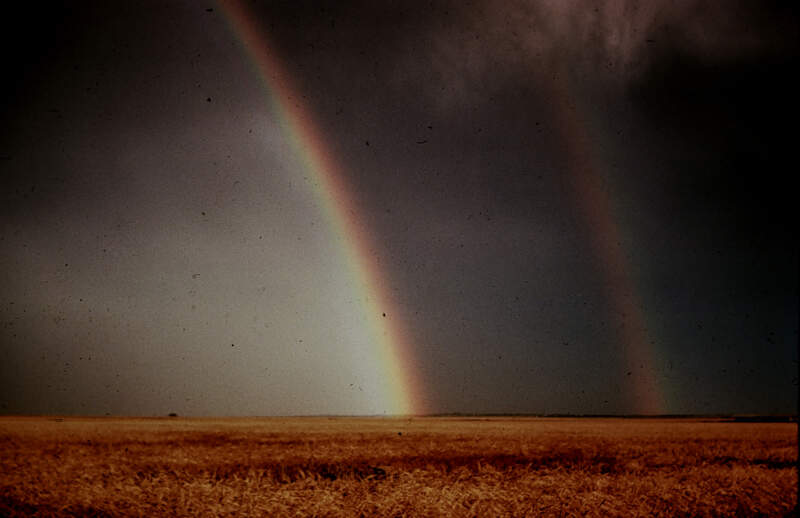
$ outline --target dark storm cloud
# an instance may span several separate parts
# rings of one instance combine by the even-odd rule
[[[264,8],[264,18],[290,66],[313,93],[315,83],[324,82],[330,92],[309,99],[329,122],[348,163],[380,158],[382,167],[352,168],[367,192],[389,191],[394,197],[419,196],[418,187],[424,185],[432,210],[461,210],[484,197],[507,211],[517,203],[526,203],[543,185],[540,176],[557,165],[563,146],[553,129],[548,82],[554,74],[568,74],[576,92],[605,112],[608,130],[620,133],[642,122],[647,133],[640,148],[656,145],[672,149],[662,159],[672,165],[641,168],[639,189],[667,190],[666,203],[675,203],[679,217],[694,217],[704,204],[729,213],[731,225],[755,229],[769,222],[770,232],[788,229],[787,164],[796,102],[791,92],[798,86],[789,73],[797,55],[796,10],[782,3],[728,2],[606,2],[596,6],[555,2],[507,2],[501,10],[491,2],[379,5],[370,3],[340,4],[331,9],[309,4]],[[400,155],[424,166],[411,168],[389,166]],[[539,171],[534,175],[519,158],[520,153],[532,155]],[[684,173],[677,161],[685,160]]]
[[[405,88],[426,91],[443,102],[457,101],[470,92],[481,94],[485,86],[567,70],[592,82],[613,80],[625,82],[636,78],[664,52],[679,52],[702,61],[732,60],[782,54],[798,43],[793,27],[794,9],[784,3],[728,2],[724,4],[701,1],[680,2],[615,0],[590,5],[578,2],[505,2],[502,8],[491,2],[414,2],[389,5],[353,2],[321,7],[315,3],[281,4],[263,3],[264,25],[290,56],[327,54],[341,59],[321,65],[345,71],[358,61],[358,77],[366,93],[377,78],[382,88]]]
[[[788,73],[797,51],[797,34],[792,29],[794,10],[781,3],[647,2],[613,1],[594,6],[555,2],[512,2],[499,9],[489,2],[384,5],[349,3],[323,8],[307,3],[262,7],[265,22],[293,73],[306,80],[307,91],[314,92],[314,84],[324,80],[328,95],[312,95],[309,100],[350,139],[362,155],[388,143],[370,135],[390,136],[394,150],[418,157],[430,156],[429,147],[457,149],[475,144],[490,148],[506,148],[510,155],[531,144],[539,148],[542,157],[558,142],[545,141],[552,133],[548,84],[553,75],[569,75],[577,94],[606,91],[608,98],[594,93],[589,102],[610,103],[631,102],[637,115],[697,152],[699,138],[708,149],[739,149],[742,157],[727,157],[726,169],[749,170],[755,162],[784,147],[790,114],[797,109],[790,93],[795,85]],[[488,187],[508,185],[494,177]],[[623,118],[632,109],[623,105]],[[457,160],[459,156],[445,156],[442,160]],[[367,141],[374,149],[363,149]]]
[[[566,70],[594,88],[605,82],[633,83],[647,104],[688,115],[707,99],[730,114],[730,105],[751,94],[738,85],[723,105],[711,98],[719,81],[738,82],[739,77],[715,77],[703,64],[712,63],[733,68],[742,60],[757,64],[774,55],[785,60],[787,48],[796,48],[796,33],[791,31],[792,11],[781,4],[690,2],[685,3],[613,1],[594,6],[557,2],[511,2],[500,9],[488,2],[385,5],[353,2],[324,7],[313,3],[262,4],[263,24],[278,44],[296,74],[311,83],[322,77],[336,94],[314,99],[326,115],[339,114],[359,122],[359,112],[369,112],[370,103],[380,103],[391,121],[423,142],[429,137],[424,118],[434,119],[443,108],[453,123],[437,132],[452,131],[451,141],[469,141],[460,131],[474,131],[474,121],[516,125],[508,130],[541,131],[528,120],[513,120],[514,114],[543,112],[541,81]],[[22,109],[36,124],[36,132],[88,130],[69,126],[72,120],[95,126],[96,133],[124,122],[128,132],[146,132],[170,112],[169,107],[192,98],[224,102],[227,79],[214,77],[213,64],[225,59],[231,43],[218,37],[195,49],[186,44],[188,34],[209,28],[209,13],[177,4],[133,2],[114,7],[101,4],[54,4],[44,11],[14,6],[6,19],[5,41],[11,68],[22,72],[17,80],[4,85],[3,105],[9,121]],[[699,71],[697,91],[706,99],[688,107],[689,82],[675,90],[662,83],[681,81]],[[8,192],[36,189],[32,178],[46,173],[29,170],[26,180],[5,178]],[[714,114],[704,107],[702,116],[713,123]],[[751,70],[744,79],[753,80],[762,70]],[[513,98],[497,109],[498,96]],[[776,85],[784,95],[771,96],[783,100],[787,86]],[[364,127],[361,132],[366,141],[372,128]],[[48,97],[62,101],[63,107],[46,101]],[[72,113],[76,106],[91,113]],[[36,101],[34,112],[26,100]],[[20,159],[5,153],[4,160]],[[4,131],[15,132],[13,124]]]

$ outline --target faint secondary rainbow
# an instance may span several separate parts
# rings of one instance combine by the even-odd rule
[[[410,340],[402,325],[403,319],[402,312],[391,295],[387,279],[381,270],[375,252],[375,241],[370,230],[359,217],[359,210],[341,168],[328,148],[300,91],[296,88],[265,33],[242,0],[219,0],[218,2],[258,71],[266,89],[273,110],[279,118],[281,127],[306,172],[311,176],[315,194],[336,237],[358,289],[358,297],[364,306],[379,365],[372,368],[379,369],[386,384],[385,402],[391,414],[404,415],[426,413],[421,382],[418,376]]]
[[[612,317],[617,326],[624,351],[625,377],[630,376],[634,389],[629,402],[634,413],[647,415],[664,414],[666,410],[664,395],[654,365],[654,350],[649,336],[640,298],[631,278],[630,268],[622,249],[622,232],[615,218],[609,191],[601,179],[602,168],[597,163],[595,155],[596,141],[587,128],[589,121],[589,110],[577,104],[579,97],[575,94],[566,70],[560,70],[549,83],[550,97],[553,101],[553,116],[566,148],[566,167],[579,210],[592,239],[592,244],[607,286],[607,295]]]

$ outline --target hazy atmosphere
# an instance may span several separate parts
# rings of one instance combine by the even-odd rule
[[[532,413],[617,414],[796,413],[798,388],[798,260],[794,176],[797,139],[797,13],[790,2],[561,2],[556,0],[505,2],[243,2],[72,2],[6,6],[0,33],[9,77],[0,88],[0,414],[183,415],[280,415],[420,413]],[[350,194],[346,205],[326,187],[326,177]],[[412,395],[406,408],[389,402],[391,391]],[[375,336],[396,349],[396,361],[378,351]],[[385,328],[404,338],[394,343]]]

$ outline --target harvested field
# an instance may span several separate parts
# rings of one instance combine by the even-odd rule
[[[304,516],[783,516],[797,514],[797,423],[739,423],[682,419],[432,418],[323,418],[161,419],[0,417],[0,515],[17,516],[212,516],[235,515]]]

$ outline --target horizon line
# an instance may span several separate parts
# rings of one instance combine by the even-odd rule
[[[177,418],[192,419],[275,419],[298,418],[357,418],[380,419],[449,418],[581,418],[658,419],[731,419],[735,422],[752,422],[757,420],[779,422],[797,422],[799,413],[714,413],[660,414],[604,414],[582,413],[475,413],[452,412],[448,413],[412,414],[297,414],[275,415],[181,415],[177,413],[137,415],[111,414],[0,414],[0,418],[40,418],[61,419],[74,418],[148,419],[173,419]]]

